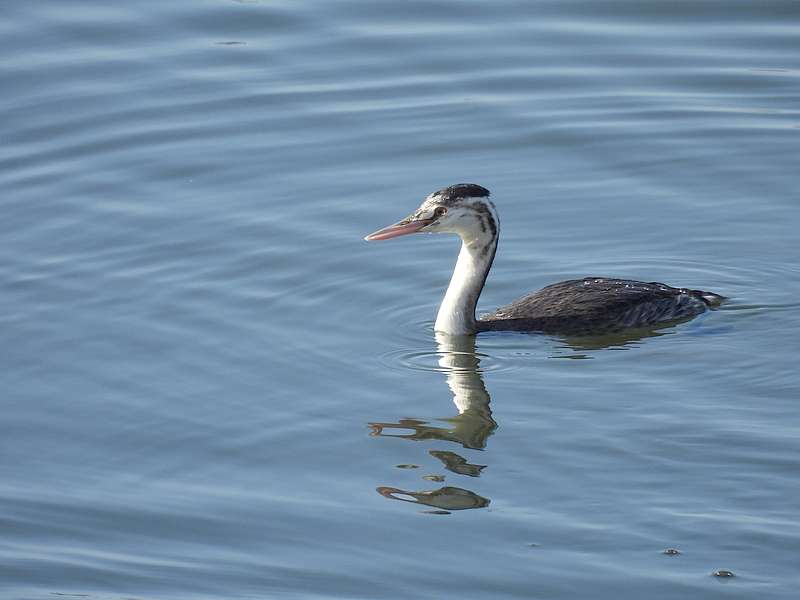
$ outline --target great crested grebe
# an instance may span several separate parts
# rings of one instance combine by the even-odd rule
[[[456,335],[502,330],[554,333],[573,335],[609,332],[625,328],[649,326],[692,317],[720,304],[724,297],[710,292],[673,287],[657,282],[644,282],[603,277],[590,277],[559,282],[532,293],[477,319],[474,311],[496,252],[499,234],[499,220],[488,190],[476,184],[457,184],[430,194],[413,213],[401,221],[364,237],[368,241],[389,239],[413,233],[455,233],[462,239],[462,245],[452,277],[435,322],[435,331]]]

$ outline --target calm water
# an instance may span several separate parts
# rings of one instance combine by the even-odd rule
[[[800,374],[799,162],[800,143],[800,5],[787,2],[358,2],[354,1],[26,2],[4,1],[0,32],[1,347],[0,598],[33,600],[69,596],[103,599],[337,598],[524,599],[798,598],[800,584]],[[633,336],[582,340],[514,334],[436,340],[431,326],[458,249],[455,238],[428,235],[367,245],[362,236],[407,214],[431,191],[464,180],[490,187],[503,220],[500,250],[480,305],[484,311],[558,279],[587,275],[631,277],[708,289],[731,297],[725,308],[679,326]]]

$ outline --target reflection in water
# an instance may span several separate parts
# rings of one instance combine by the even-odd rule
[[[374,437],[393,437],[418,441],[435,440],[457,443],[468,449],[485,449],[487,439],[498,426],[491,416],[490,398],[480,373],[480,357],[475,353],[475,336],[454,336],[436,333],[440,370],[445,373],[458,412],[456,416],[445,420],[451,427],[430,426],[426,421],[414,419],[403,419],[393,423],[377,422],[369,424]],[[407,491],[391,487],[381,486],[376,489],[383,496],[391,499],[427,505],[447,510],[458,510],[486,507],[490,501],[468,490],[450,486],[431,491]],[[458,475],[477,477],[486,466],[472,464],[455,452],[430,450],[430,455],[441,461],[446,469]],[[386,430],[403,430],[407,433],[387,433]]]
[[[453,452],[430,450],[429,454],[442,462],[445,469],[458,474],[473,477],[478,477],[486,465],[479,465],[468,463],[465,458]]]
[[[438,440],[458,443],[466,448],[484,449],[487,439],[497,427],[497,423],[491,418],[490,399],[479,370],[480,358],[475,352],[475,336],[452,336],[436,333],[440,369],[446,374],[447,382],[453,395],[453,401],[457,408],[459,414],[445,421],[452,425],[448,428],[428,425],[426,421],[408,418],[391,423],[375,422],[370,424],[373,436],[395,437],[419,441],[426,440]],[[405,430],[409,433],[386,433],[387,429]]]
[[[693,332],[705,331],[704,323],[709,313],[705,313],[693,318],[681,319],[649,327],[629,328],[618,331],[595,335],[561,337],[560,340],[563,344],[562,348],[567,348],[575,352],[610,349],[627,349],[641,345],[641,342],[649,338],[674,334],[677,325],[691,321],[691,327]],[[553,358],[590,358],[584,354],[557,355]]]
[[[445,374],[458,414],[448,419],[442,419],[450,426],[437,426],[420,419],[407,418],[394,422],[374,422],[369,424],[372,430],[371,435],[378,437],[391,437],[416,441],[441,441],[459,444],[466,449],[483,450],[497,426],[490,409],[490,397],[481,375],[480,357],[475,351],[475,336],[454,336],[436,333],[439,370]],[[486,507],[490,500],[460,487],[446,486],[437,490],[421,491],[410,491],[382,485],[376,490],[386,498],[435,507],[444,511]],[[632,329],[600,336],[565,338],[561,342],[574,353],[559,358],[591,358],[580,351],[632,346],[649,337],[668,335],[675,324],[652,328]],[[456,452],[432,449],[428,453],[441,462],[444,469],[458,476],[479,477],[487,465],[473,464]],[[425,475],[426,481],[441,481],[444,477]]]
[[[383,496],[391,499],[426,505],[446,510],[460,510],[485,507],[489,505],[490,500],[465,489],[456,487],[446,486],[437,490],[412,492],[390,487],[381,486],[376,489]]]

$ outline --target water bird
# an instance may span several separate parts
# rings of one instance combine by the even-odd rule
[[[670,286],[659,282],[645,282],[605,277],[587,277],[559,282],[527,295],[476,319],[475,309],[496,253],[500,230],[498,213],[487,189],[477,184],[463,183],[447,187],[430,194],[415,211],[401,221],[378,230],[363,239],[370,241],[385,240],[414,233],[455,233],[462,239],[461,248],[452,277],[438,312],[434,327],[436,331],[453,335],[466,335],[486,331],[517,331],[572,335],[589,335],[607,333],[628,328],[646,327],[690,318],[720,305],[724,297],[711,292]]]

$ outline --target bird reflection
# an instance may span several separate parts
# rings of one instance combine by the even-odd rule
[[[432,506],[446,511],[453,510],[460,510],[485,507],[489,505],[490,500],[465,489],[451,486],[446,486],[436,490],[412,492],[386,486],[382,486],[375,489],[383,496],[391,499]]]
[[[553,358],[588,358],[592,356],[586,352],[606,350],[610,349],[621,350],[629,350],[640,346],[648,339],[674,334],[678,331],[676,327],[689,321],[694,321],[688,326],[690,332],[694,334],[703,333],[707,331],[704,327],[706,315],[701,315],[693,320],[691,318],[675,320],[667,324],[647,327],[631,328],[599,334],[582,336],[560,336],[555,338],[559,343],[559,348],[568,350],[573,353],[569,355],[557,354]]]
[[[490,398],[479,370],[480,357],[475,353],[475,336],[453,336],[437,332],[436,337],[439,357],[438,361],[453,395],[453,401],[458,411],[458,415],[445,420],[451,427],[440,427],[429,425],[426,421],[415,419],[403,419],[393,423],[374,422],[369,424],[374,436],[395,437],[413,440],[439,440],[458,443],[466,448],[483,449],[489,436],[493,433],[497,426],[491,415]],[[385,432],[392,429],[406,431],[410,433],[393,434]]]
[[[429,454],[442,462],[445,469],[458,474],[473,477],[478,477],[486,465],[469,464],[463,457],[453,452],[430,450]]]
[[[490,397],[481,374],[480,357],[475,350],[475,335],[452,335],[436,332],[439,370],[444,374],[458,413],[449,419],[442,419],[446,426],[433,425],[425,420],[406,418],[393,422],[369,422],[372,436],[397,438],[415,441],[440,441],[453,443],[470,450],[483,450],[498,425],[491,416]],[[629,349],[639,346],[645,339],[675,333],[675,324],[654,327],[634,329],[594,336],[553,338],[559,350],[552,358],[592,358],[593,352],[611,349]],[[379,486],[376,491],[388,499],[429,506],[438,509],[423,511],[446,515],[449,511],[487,507],[490,500],[462,487],[447,486],[434,490],[411,491],[388,486]],[[477,478],[488,465],[470,463],[465,457],[451,450],[430,449],[428,454],[438,460],[444,469],[457,476]],[[427,475],[423,478],[430,481],[443,481],[442,475]],[[696,319],[695,333],[703,322]],[[569,349],[570,354],[561,354],[562,349]]]
[[[443,420],[450,426],[444,427],[429,425],[426,421],[415,419],[402,419],[397,422],[371,422],[372,436],[400,438],[417,441],[439,440],[458,444],[468,449],[484,449],[488,439],[498,426],[491,415],[490,398],[480,372],[480,357],[475,351],[475,336],[457,336],[435,333],[439,357],[438,363],[446,377],[458,414],[451,418]],[[376,491],[387,498],[431,506],[447,511],[486,507],[490,500],[463,488],[448,486],[429,491],[409,491],[381,485]],[[440,461],[445,469],[455,474],[477,478],[486,465],[471,464],[463,456],[451,451],[430,450],[429,454]],[[400,429],[405,433],[389,433]]]

